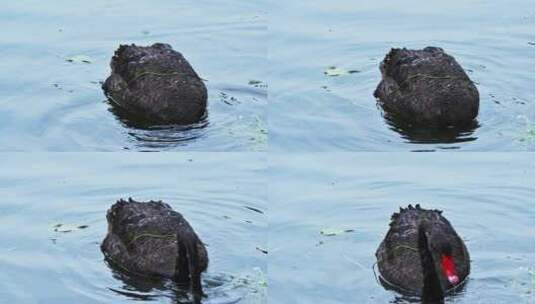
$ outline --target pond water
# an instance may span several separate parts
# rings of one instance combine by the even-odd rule
[[[228,1],[224,4],[220,1],[111,1],[103,0],[74,2],[65,0],[47,2],[22,0],[18,1],[3,1],[0,5],[0,27],[10,30],[2,33],[0,43],[0,150],[9,151],[32,150],[65,151],[116,151],[126,149],[140,151],[198,150],[209,151],[241,151],[264,150],[268,141],[265,116],[267,100],[267,35],[266,6],[259,2]],[[209,94],[208,118],[204,121],[188,128],[172,127],[137,128],[130,126],[111,111],[99,84],[110,74],[109,61],[120,44],[148,45],[156,42],[169,43],[186,57],[197,72],[205,81]]]
[[[161,199],[183,214],[207,246],[210,262],[208,270],[202,278],[208,298],[202,303],[266,303],[267,255],[260,250],[267,250],[266,189],[264,155],[252,153],[232,154],[189,153],[175,154],[106,153],[76,154],[23,154],[4,154],[0,163],[0,195],[2,199],[0,206],[0,220],[3,232],[0,241],[0,303],[133,303],[143,301],[155,303],[190,303],[182,292],[169,281],[148,281],[117,272],[105,263],[99,246],[107,231],[106,211],[117,199],[131,197],[140,200]]]
[[[477,0],[445,2],[413,0],[403,1],[321,1],[308,2],[306,6],[300,1],[282,1],[274,3],[270,16],[269,62],[271,67],[269,96],[270,100],[269,111],[270,150],[279,151],[434,151],[443,150],[510,151],[535,150],[535,72],[529,67],[535,60],[535,4],[528,0],[499,1]],[[392,47],[423,48],[427,46],[437,46],[454,56],[475,83],[480,93],[480,111],[476,126],[467,130],[435,131],[421,128],[405,130],[389,124],[377,107],[373,93],[381,78],[379,64]],[[324,74],[330,67],[335,67],[331,76]]]
[[[376,280],[372,268],[375,262],[375,251],[387,232],[391,214],[410,203],[420,203],[424,208],[441,209],[465,242],[470,253],[472,270],[464,290],[447,299],[446,303],[487,303],[535,303],[535,235],[532,230],[535,219],[535,189],[533,185],[535,170],[531,154],[458,153],[432,154],[360,153],[356,154],[330,153],[326,154],[280,154],[270,157],[269,219],[270,250],[269,267],[269,303],[410,303],[410,299],[400,297],[397,293],[385,290]],[[337,234],[334,236],[323,236],[322,231]]]
[[[387,231],[391,213],[411,203],[442,210],[465,241],[472,257],[472,272],[464,289],[447,298],[446,303],[535,303],[535,201],[533,156],[523,151],[535,151],[535,2],[529,0],[397,1],[294,1],[137,0],[53,1],[20,0],[0,3],[0,25],[4,30],[0,39],[0,215],[3,231],[0,241],[0,303],[190,303],[187,293],[168,280],[147,280],[116,270],[105,262],[99,246],[107,231],[106,210],[118,199],[131,197],[137,200],[163,200],[184,215],[207,245],[211,264],[203,279],[208,304],[241,303],[412,303],[416,300],[382,288],[374,274],[375,251]],[[469,128],[440,130],[402,125],[385,117],[372,94],[381,78],[379,64],[392,47],[422,48],[436,45],[455,57],[477,86],[481,101],[478,119]],[[208,90],[208,117],[190,126],[146,126],[111,108],[100,87],[110,72],[109,61],[120,44],[149,45],[158,42],[168,43],[183,54],[204,81]],[[125,150],[176,152],[181,153],[120,153]],[[487,153],[451,153],[455,151],[483,151]],[[404,153],[410,151],[445,153]]]

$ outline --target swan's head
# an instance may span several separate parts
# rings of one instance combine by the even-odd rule
[[[453,286],[457,285],[460,282],[459,277],[457,274],[454,259],[452,253],[451,245],[444,243],[440,251],[440,255],[439,264],[443,274],[446,278],[449,283]]]
[[[429,249],[431,250],[435,264],[437,269],[437,273],[445,279],[452,286],[457,285],[460,281],[459,277],[456,270],[455,259],[454,261],[452,246],[444,236],[439,233],[431,234],[429,238]]]
[[[424,229],[427,242],[427,248],[431,254],[433,259],[434,265],[424,265],[424,267],[432,267],[436,269],[436,273],[440,276],[452,286],[456,286],[460,281],[456,268],[452,247],[448,240],[444,235],[441,230],[428,227],[429,229]]]

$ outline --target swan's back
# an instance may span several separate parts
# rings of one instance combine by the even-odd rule
[[[140,275],[150,276],[154,275],[171,278],[175,276],[178,252],[177,245],[177,232],[195,240],[198,246],[202,270],[207,268],[207,253],[202,243],[189,224],[180,213],[176,212],[167,204],[160,201],[139,202],[129,199],[128,201],[120,200],[109,209],[107,214],[108,226],[108,233],[101,246],[104,255],[115,264]]]

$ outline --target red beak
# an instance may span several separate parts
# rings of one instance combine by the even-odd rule
[[[456,272],[455,265],[452,256],[446,255],[442,255],[441,260],[441,266],[443,271],[451,285],[454,286],[459,283],[459,278]]]

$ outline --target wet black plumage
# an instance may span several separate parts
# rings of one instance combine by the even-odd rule
[[[379,271],[383,280],[387,282],[393,288],[405,293],[420,295],[431,303],[430,299],[441,298],[447,290],[453,287],[443,272],[439,262],[441,255],[446,253],[452,256],[460,283],[463,282],[470,272],[470,263],[468,251],[464,243],[447,219],[442,216],[442,211],[422,209],[419,205],[414,206],[410,205],[406,208],[400,208],[400,212],[392,215],[389,231],[377,250],[376,254]]]
[[[178,283],[189,285],[196,301],[199,302],[202,295],[201,275],[208,267],[208,255],[204,245],[193,229],[181,214],[173,210],[168,204],[158,201],[139,202],[132,199],[126,200],[120,199],[107,212],[108,232],[100,247],[105,256],[109,260],[111,265],[118,265],[122,269],[141,276],[151,276],[171,278]]]

